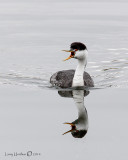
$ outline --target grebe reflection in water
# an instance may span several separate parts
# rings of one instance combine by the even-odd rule
[[[67,122],[63,124],[69,124],[71,126],[71,130],[68,131],[63,134],[63,135],[68,133],[71,132],[72,136],[75,138],[83,138],[86,134],[88,130],[88,116],[87,111],[84,105],[84,96],[87,96],[89,93],[89,91],[81,90],[74,90],[70,91],[58,91],[59,94],[63,97],[73,97],[73,99],[78,110],[78,119],[77,119],[71,123]]]

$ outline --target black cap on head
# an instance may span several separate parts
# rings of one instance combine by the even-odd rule
[[[82,43],[80,42],[73,42],[70,47],[71,49],[84,50],[88,48]]]
[[[86,135],[87,131],[88,130],[78,130],[80,131],[71,132],[72,136],[75,138],[82,138]]]

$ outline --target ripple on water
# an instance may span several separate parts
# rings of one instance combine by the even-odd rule
[[[96,87],[128,87],[128,83],[127,79],[128,75],[128,69],[127,71],[128,65],[128,60],[127,53],[128,49],[126,48],[119,48],[117,49],[108,49],[108,51],[106,55],[104,55],[104,59],[107,59],[104,61],[100,61],[94,64],[94,65],[90,63],[91,67],[88,68],[88,72],[92,74],[95,84]],[[118,50],[118,55],[117,53]],[[94,67],[97,66],[99,67]],[[97,68],[96,70],[94,69]]]
[[[95,88],[117,87],[128,87],[128,59],[127,54],[128,49],[126,48],[120,48],[116,49],[108,49],[104,54],[99,57],[100,56],[95,55],[94,60],[90,61],[89,62],[86,71],[91,75],[93,79],[95,84]],[[9,73],[0,73],[0,84],[22,85],[25,86],[31,87],[32,86],[36,87],[47,88],[51,87],[51,86],[49,82],[50,77],[54,72],[59,70],[59,65],[53,64],[52,67],[42,69],[42,67],[38,68],[30,67],[31,70],[24,68],[23,68],[22,72],[14,70],[10,70]],[[32,74],[36,72],[36,75]],[[62,65],[64,65],[63,67],[65,68],[65,64]],[[120,54],[115,54],[118,52]]]
[[[21,75],[15,74],[5,74],[7,75],[1,74],[0,77],[0,82],[1,84],[5,84],[20,85],[26,86],[30,87],[28,86],[39,87],[49,87],[49,80],[47,79],[48,77],[49,76],[45,74],[45,75],[44,77],[40,77],[26,76],[19,74]]]

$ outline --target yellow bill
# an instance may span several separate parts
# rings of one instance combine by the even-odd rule
[[[69,123],[67,122],[63,124],[67,124],[71,125],[72,129],[62,134],[64,135],[75,130],[73,128],[75,125],[73,123]]]
[[[63,60],[64,61],[68,60],[72,58],[70,55],[67,59]]]
[[[61,50],[67,52],[73,52],[70,50]]]
[[[67,122],[63,124],[68,124],[72,126],[76,126],[72,123]]]
[[[63,135],[67,134],[68,133],[74,131],[72,129],[62,134]]]
[[[61,50],[67,52],[71,52],[71,55],[67,58],[63,61],[65,61],[70,59],[74,57],[75,53],[74,51],[70,50]]]

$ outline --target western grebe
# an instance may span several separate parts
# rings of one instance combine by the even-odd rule
[[[72,58],[74,58],[78,60],[78,65],[76,69],[77,70],[67,70],[59,71],[53,74],[50,79],[50,83],[54,86],[57,86],[62,88],[79,87],[84,87],[82,86],[90,87],[94,87],[94,83],[90,75],[86,72],[84,70],[87,64],[87,54],[88,52],[86,47],[83,43],[77,42],[73,42],[70,47],[70,50],[62,50],[66,52],[71,52],[71,55],[66,59],[64,61],[68,60]]]
[[[86,109],[84,105],[84,97],[88,95],[89,93],[89,91],[83,90],[75,90],[69,91],[63,90],[65,91],[61,90],[63,91],[58,91],[59,95],[63,97],[69,97],[73,98],[73,99],[78,110],[78,118],[74,121],[70,123],[69,122],[63,123],[65,124],[69,124],[71,126],[71,130],[68,131],[63,134],[64,135],[70,132],[74,138],[82,138],[87,134],[88,128],[88,114]]]

